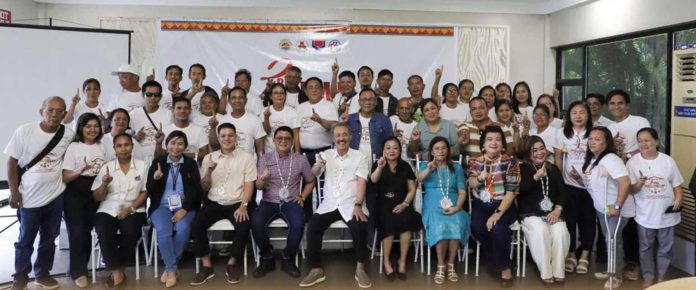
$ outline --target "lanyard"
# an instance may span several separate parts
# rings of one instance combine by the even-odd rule
[[[172,178],[173,187],[172,185],[173,192],[174,191],[176,191],[177,184],[179,175],[180,175],[180,164],[178,163],[174,164],[173,162],[170,169],[170,178]]]

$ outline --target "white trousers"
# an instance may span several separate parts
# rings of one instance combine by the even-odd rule
[[[531,255],[537,266],[541,275],[541,279],[565,278],[565,257],[569,250],[570,242],[570,236],[565,222],[560,221],[552,225],[548,224],[539,217],[533,216],[522,219],[522,227]]]

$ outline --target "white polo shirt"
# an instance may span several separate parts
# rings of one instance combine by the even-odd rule
[[[49,203],[59,196],[65,190],[65,185],[62,180],[62,166],[65,153],[74,136],[74,132],[66,126],[64,130],[64,134],[57,145],[42,159],[37,163],[22,176],[18,189],[22,197],[22,208],[35,208],[43,206]],[[5,149],[4,153],[13,158],[17,159],[19,167],[24,167],[40,153],[49,143],[55,133],[47,133],[42,130],[39,122],[35,122],[22,125],[16,129]]]
[[[104,200],[100,202],[97,212],[105,213],[115,217],[121,209],[130,207],[141,192],[146,190],[147,173],[148,168],[143,161],[135,159],[131,159],[129,171],[125,173],[121,170],[117,160],[113,160],[107,163],[101,168],[92,185],[91,190],[95,190],[102,185],[102,179],[106,172],[106,168],[109,167],[109,173],[113,178],[106,188],[107,194]],[[145,213],[145,207],[142,206],[135,211]]]
[[[357,195],[357,186],[358,178],[366,180],[369,173],[368,162],[367,157],[358,151],[350,148],[344,156],[339,156],[337,149],[329,149],[319,154],[327,162],[324,169],[325,175],[323,194],[323,199],[315,212],[318,214],[323,214],[331,212],[338,209],[344,221],[352,220],[352,215]],[[362,207],[364,213],[369,214],[364,201]]]

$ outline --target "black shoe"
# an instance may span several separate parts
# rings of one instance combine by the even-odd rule
[[[23,279],[16,279],[18,280],[14,280],[12,285],[11,290],[26,290],[27,288],[27,284],[28,284],[27,280]]]
[[[254,270],[253,275],[254,278],[258,278],[262,277],[275,270],[276,269],[275,260],[272,258],[267,259],[263,258],[262,257],[260,265]]]
[[[236,284],[240,282],[241,280],[241,270],[239,266],[235,264],[228,264],[226,268],[226,279],[228,283],[232,284]]]
[[[386,274],[385,272],[385,276],[389,282],[393,282],[396,278],[396,271],[391,271],[393,272]]]
[[[281,262],[281,270],[286,273],[290,276],[294,278],[298,278],[302,275],[300,271],[293,261],[289,259],[282,259]]]
[[[198,286],[203,284],[207,282],[207,281],[215,276],[214,272],[212,267],[203,267],[200,272],[196,274],[193,281],[189,282],[191,286]]]
[[[48,275],[44,275],[37,277],[34,282],[37,285],[44,289],[56,289],[59,287],[59,283],[55,279]]]
[[[405,273],[397,272],[397,277],[399,280],[403,280],[403,281],[407,280],[407,274],[404,272]]]

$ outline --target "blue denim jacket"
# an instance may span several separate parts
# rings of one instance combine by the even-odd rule
[[[389,118],[379,112],[374,112],[369,122],[371,152],[377,156],[382,156],[382,147],[385,140],[393,135],[393,129]],[[359,111],[358,113],[350,114],[347,123],[350,129],[352,136],[350,144],[350,148],[357,150],[359,149],[362,130],[362,127],[359,118]],[[371,160],[372,156],[366,156]]]

